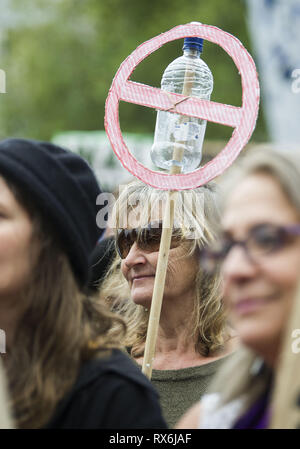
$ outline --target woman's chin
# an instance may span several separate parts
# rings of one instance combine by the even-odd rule
[[[147,308],[150,306],[152,298],[153,289],[153,285],[149,286],[145,286],[144,283],[140,282],[136,282],[131,285],[131,298],[133,302],[137,305],[143,306],[143,307]]]
[[[146,297],[139,295],[132,294],[131,298],[134,303],[148,309],[150,307],[151,301],[152,298],[148,296]]]

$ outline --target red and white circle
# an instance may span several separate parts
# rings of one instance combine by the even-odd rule
[[[259,84],[255,65],[253,59],[238,39],[216,27],[197,23],[193,23],[178,26],[143,43],[132,52],[120,66],[111,86],[106,102],[105,113],[105,128],[114,151],[124,167],[132,174],[146,183],[158,189],[169,190],[179,190],[195,188],[201,186],[219,175],[228,168],[249,140],[255,127],[259,104]],[[151,170],[139,163],[130,152],[123,139],[119,122],[119,100],[157,109],[168,110],[176,103],[176,112],[184,115],[197,117],[234,128],[233,134],[227,144],[217,156],[204,166],[190,173],[171,175]],[[199,37],[219,45],[226,51],[233,60],[241,76],[242,90],[242,107],[237,107],[192,97],[185,98],[183,95],[166,93],[160,89],[130,81],[129,77],[138,64],[149,55],[167,42],[186,37]]]

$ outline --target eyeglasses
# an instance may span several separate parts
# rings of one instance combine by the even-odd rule
[[[145,227],[141,228],[123,229],[118,229],[117,233],[116,242],[116,248],[119,255],[120,255],[121,259],[125,259],[129,253],[132,246],[136,241],[139,248],[148,252],[154,252],[159,250],[160,243],[163,226],[162,227],[162,222],[153,222],[155,223],[150,223]],[[175,247],[179,245],[182,236],[174,231],[172,236],[171,247]]]
[[[245,240],[235,240],[225,235],[218,241],[210,247],[205,247],[200,250],[200,259],[201,265],[206,272],[213,272],[219,268],[226,258],[233,247],[237,245],[242,246],[249,260],[256,262],[262,257],[277,252],[290,242],[292,236],[300,235],[300,224],[284,226],[278,226],[270,224],[261,224],[252,228]]]

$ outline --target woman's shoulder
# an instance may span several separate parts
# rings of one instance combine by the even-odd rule
[[[139,385],[141,387],[149,389],[153,389],[149,380],[144,376],[136,365],[124,351],[118,349],[114,349],[105,353],[104,353],[93,359],[87,362],[82,366],[75,386],[79,389],[84,385],[93,381],[98,381],[102,378],[109,377],[110,381],[128,382]]]
[[[62,428],[68,427],[89,428],[113,428],[158,427],[164,428],[166,425],[161,415],[157,394],[149,381],[131,361],[127,355],[119,350],[114,350],[84,363],[80,370],[77,380],[69,394],[62,401],[50,426]]]

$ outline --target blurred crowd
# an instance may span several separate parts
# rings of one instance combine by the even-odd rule
[[[163,219],[169,193],[155,189],[137,180],[131,181],[122,189],[109,218],[110,228],[99,228],[95,220],[100,207],[95,203],[101,188],[90,166],[79,156],[54,144],[32,140],[11,138],[0,142],[0,327],[1,331],[0,388],[0,428],[91,428],[106,429],[205,428],[258,429],[300,426],[297,383],[297,342],[291,338],[300,323],[300,298],[297,292],[300,266],[300,156],[287,150],[257,147],[239,157],[232,167],[218,180],[189,191],[179,191],[173,196],[174,217],[168,262],[161,309],[151,380],[143,374],[142,369],[161,238],[164,227]]]

